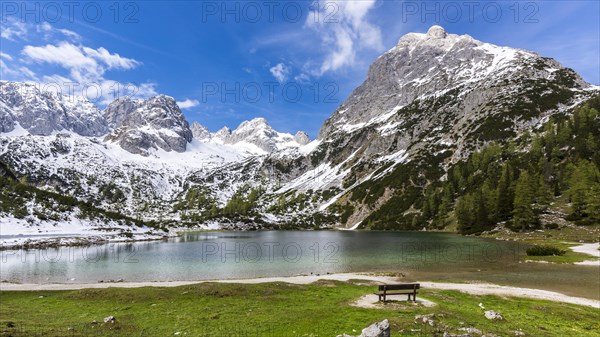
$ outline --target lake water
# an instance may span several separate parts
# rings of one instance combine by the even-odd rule
[[[526,247],[516,243],[443,233],[413,232],[341,231],[256,231],[252,232],[192,232],[164,241],[117,243],[86,247],[64,247],[53,249],[22,251],[3,251],[0,263],[0,278],[11,282],[32,283],[90,283],[122,279],[127,282],[228,279],[347,272],[387,271],[403,273],[406,280],[477,280],[554,290],[599,299],[598,267],[562,265],[548,265],[519,262]]]

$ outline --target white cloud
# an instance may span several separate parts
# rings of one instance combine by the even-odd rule
[[[75,32],[67,29],[62,29],[56,28],[46,22],[45,22],[40,25],[36,25],[36,32],[44,34],[44,39],[49,40],[56,34],[61,34],[73,41],[81,41],[81,36]]]
[[[269,69],[271,73],[279,83],[282,83],[286,81],[288,77],[290,72],[289,68],[284,65],[286,64],[280,63]]]
[[[309,75],[305,73],[302,73],[294,77],[294,79],[296,82],[303,83],[309,83],[310,81],[310,77]]]
[[[17,79],[21,81],[37,81],[37,75],[33,71],[28,68],[24,66],[9,66],[0,58],[0,78],[5,79]]]
[[[118,97],[127,96],[138,98],[146,98],[157,95],[156,84],[150,82],[138,84],[122,83],[105,78],[106,70],[131,70],[142,64],[138,61],[130,58],[123,57],[116,53],[112,53],[102,47],[96,49],[63,41],[55,45],[51,44],[43,46],[25,46],[21,52],[26,63],[49,64],[60,66],[69,72],[67,77],[57,74],[47,74],[41,78],[43,82],[56,84],[63,89],[63,94],[70,95],[84,96],[91,101],[103,104],[108,104]],[[21,75],[27,75],[23,70]]]
[[[10,61],[14,60],[13,59],[12,56],[6,53],[4,53],[0,51],[0,58],[4,58]]]
[[[28,31],[26,24],[14,18],[9,17],[5,20],[0,20],[0,37],[8,40],[15,41],[16,38],[25,39]]]
[[[19,67],[19,72],[26,78],[30,80],[36,80],[37,78],[36,74],[31,70],[28,68],[24,66],[20,66],[22,67]]]
[[[186,99],[186,100],[179,102],[177,102],[177,104],[180,108],[181,109],[189,109],[195,107],[199,105],[199,101],[197,100]]]
[[[70,30],[57,28],[48,23],[34,25],[20,22],[14,19],[10,18],[4,22],[0,22],[2,38],[15,41],[16,37],[28,42],[29,32],[37,33],[44,40],[61,41],[59,42],[36,46],[32,45],[24,45],[19,57],[0,52],[0,78],[14,81],[33,82],[46,85],[50,84],[55,88],[61,88],[63,95],[85,96],[91,101],[106,105],[119,97],[127,96],[143,99],[157,95],[156,83],[149,82],[138,84],[118,82],[105,77],[106,72],[110,70],[129,70],[139,67],[142,63],[134,59],[121,56],[117,53],[111,53],[105,48],[92,48],[81,44],[82,36]],[[65,69],[67,73],[50,73],[44,65],[54,65]],[[42,67],[32,69],[39,71],[39,75],[28,67],[34,64]]]
[[[22,52],[28,59],[37,63],[45,63],[58,65],[70,71],[71,77],[77,82],[83,82],[96,81],[103,78],[104,73],[108,69],[123,69],[127,70],[135,68],[142,63],[135,60],[123,57],[118,54],[112,54],[102,47],[95,49],[66,42],[61,42],[57,45],[35,46],[28,45],[23,48]]]
[[[334,71],[346,66],[353,66],[356,61],[356,50],[367,48],[379,51],[384,48],[380,28],[368,21],[367,15],[376,5],[377,0],[346,1],[328,0],[317,5],[317,9],[310,12],[305,23],[305,26],[316,31],[319,35],[324,46],[328,46],[331,50],[325,57],[318,70],[313,71],[314,75],[321,75],[329,71]]]
[[[6,53],[0,52],[0,79],[17,79],[25,81],[26,80],[37,80],[37,76],[33,71],[28,68],[24,66],[19,66],[17,62],[13,62],[13,57]],[[7,60],[8,64],[3,61]]]
[[[59,65],[68,69],[73,69],[96,68],[98,64],[95,59],[87,56],[82,52],[81,48],[72,44],[66,42],[62,42],[58,45],[34,46],[27,45],[23,48],[22,53],[30,59],[39,63],[47,63]]]
[[[95,49],[83,47],[83,51],[89,56],[108,65],[109,69],[127,69],[125,70],[133,69],[141,63],[133,59],[122,57],[118,54],[112,54],[102,47]]]
[[[0,78],[4,79],[7,78],[12,77],[14,74],[12,70],[6,65],[4,61],[0,58]]]

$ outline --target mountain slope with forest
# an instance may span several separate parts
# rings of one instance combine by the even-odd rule
[[[162,95],[145,100],[121,98],[102,111],[87,102],[68,103],[65,98],[42,93],[27,84],[0,82],[0,160],[4,172],[10,172],[12,190],[30,188],[60,195],[98,210],[158,226],[247,229],[260,228],[313,228],[336,227],[378,229],[436,229],[455,230],[466,234],[479,233],[503,226],[521,231],[574,222],[584,225],[598,222],[600,127],[598,112],[600,89],[585,82],[578,74],[554,61],[531,52],[484,43],[466,35],[450,34],[437,25],[425,33],[409,33],[371,65],[366,79],[324,123],[316,140],[310,141],[305,133],[289,134],[274,131],[263,118],[244,122],[235,130],[224,128],[213,134],[199,123],[188,123],[172,98]],[[33,227],[69,221],[70,216],[44,216],[53,205],[34,205],[36,199],[30,193],[28,207],[2,207],[2,218],[13,219],[16,212]],[[2,189],[4,203],[15,193]],[[40,116],[52,116],[47,124],[39,124]],[[2,221],[3,228],[14,225],[9,221]]]

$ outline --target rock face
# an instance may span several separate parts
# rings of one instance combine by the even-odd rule
[[[307,133],[302,131],[299,131],[295,134],[294,139],[297,143],[301,145],[305,145],[309,143],[310,141],[310,139]]]
[[[362,330],[362,332],[358,337],[390,337],[390,328],[388,320],[384,320],[384,321],[372,324],[372,325]],[[344,335],[340,335],[337,337],[353,337],[345,334]]]
[[[109,104],[107,108],[104,111],[104,116],[108,124],[111,129],[115,129],[123,125],[130,114],[132,112],[137,109],[137,107],[141,105],[144,102],[140,100],[134,100],[129,97],[125,96],[117,99]]]
[[[209,130],[204,126],[197,122],[193,122],[190,127],[190,129],[192,132],[193,138],[202,141],[209,141],[212,137],[212,136]]]
[[[212,138],[215,142],[219,142],[224,144],[228,144],[231,143],[230,139],[232,132],[230,128],[228,127],[223,127],[214,134]]]
[[[0,132],[9,132],[14,130],[17,123],[31,134],[45,136],[57,132],[69,131],[84,136],[101,136],[107,134],[109,129],[100,111],[91,103],[83,98],[75,97],[67,97],[51,92],[41,92],[37,86],[23,83],[0,81]]]
[[[104,113],[108,123],[115,129],[104,139],[118,144],[124,149],[135,154],[148,155],[150,149],[161,149],[168,151],[184,152],[188,143],[192,140],[192,133],[187,122],[173,98],[164,95],[160,95],[144,101],[136,101],[129,98],[122,98],[113,102],[106,108]]]

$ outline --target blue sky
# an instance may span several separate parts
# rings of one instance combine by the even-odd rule
[[[160,93],[174,96],[189,121],[197,121],[214,131],[225,125],[235,128],[241,121],[255,117],[265,117],[277,130],[289,132],[305,130],[314,138],[321,124],[365,78],[370,63],[381,54],[394,46],[402,35],[411,31],[424,32],[433,24],[443,25],[449,33],[468,34],[482,41],[526,49],[554,58],[577,71],[590,83],[600,85],[600,1],[529,1],[475,2],[362,0],[358,1],[301,1],[291,2],[181,1],[103,2],[18,2],[5,1],[0,4],[1,42],[1,79],[68,84],[80,92],[85,88],[88,97],[102,106],[113,98],[117,87],[120,94],[132,93],[141,98]]]

